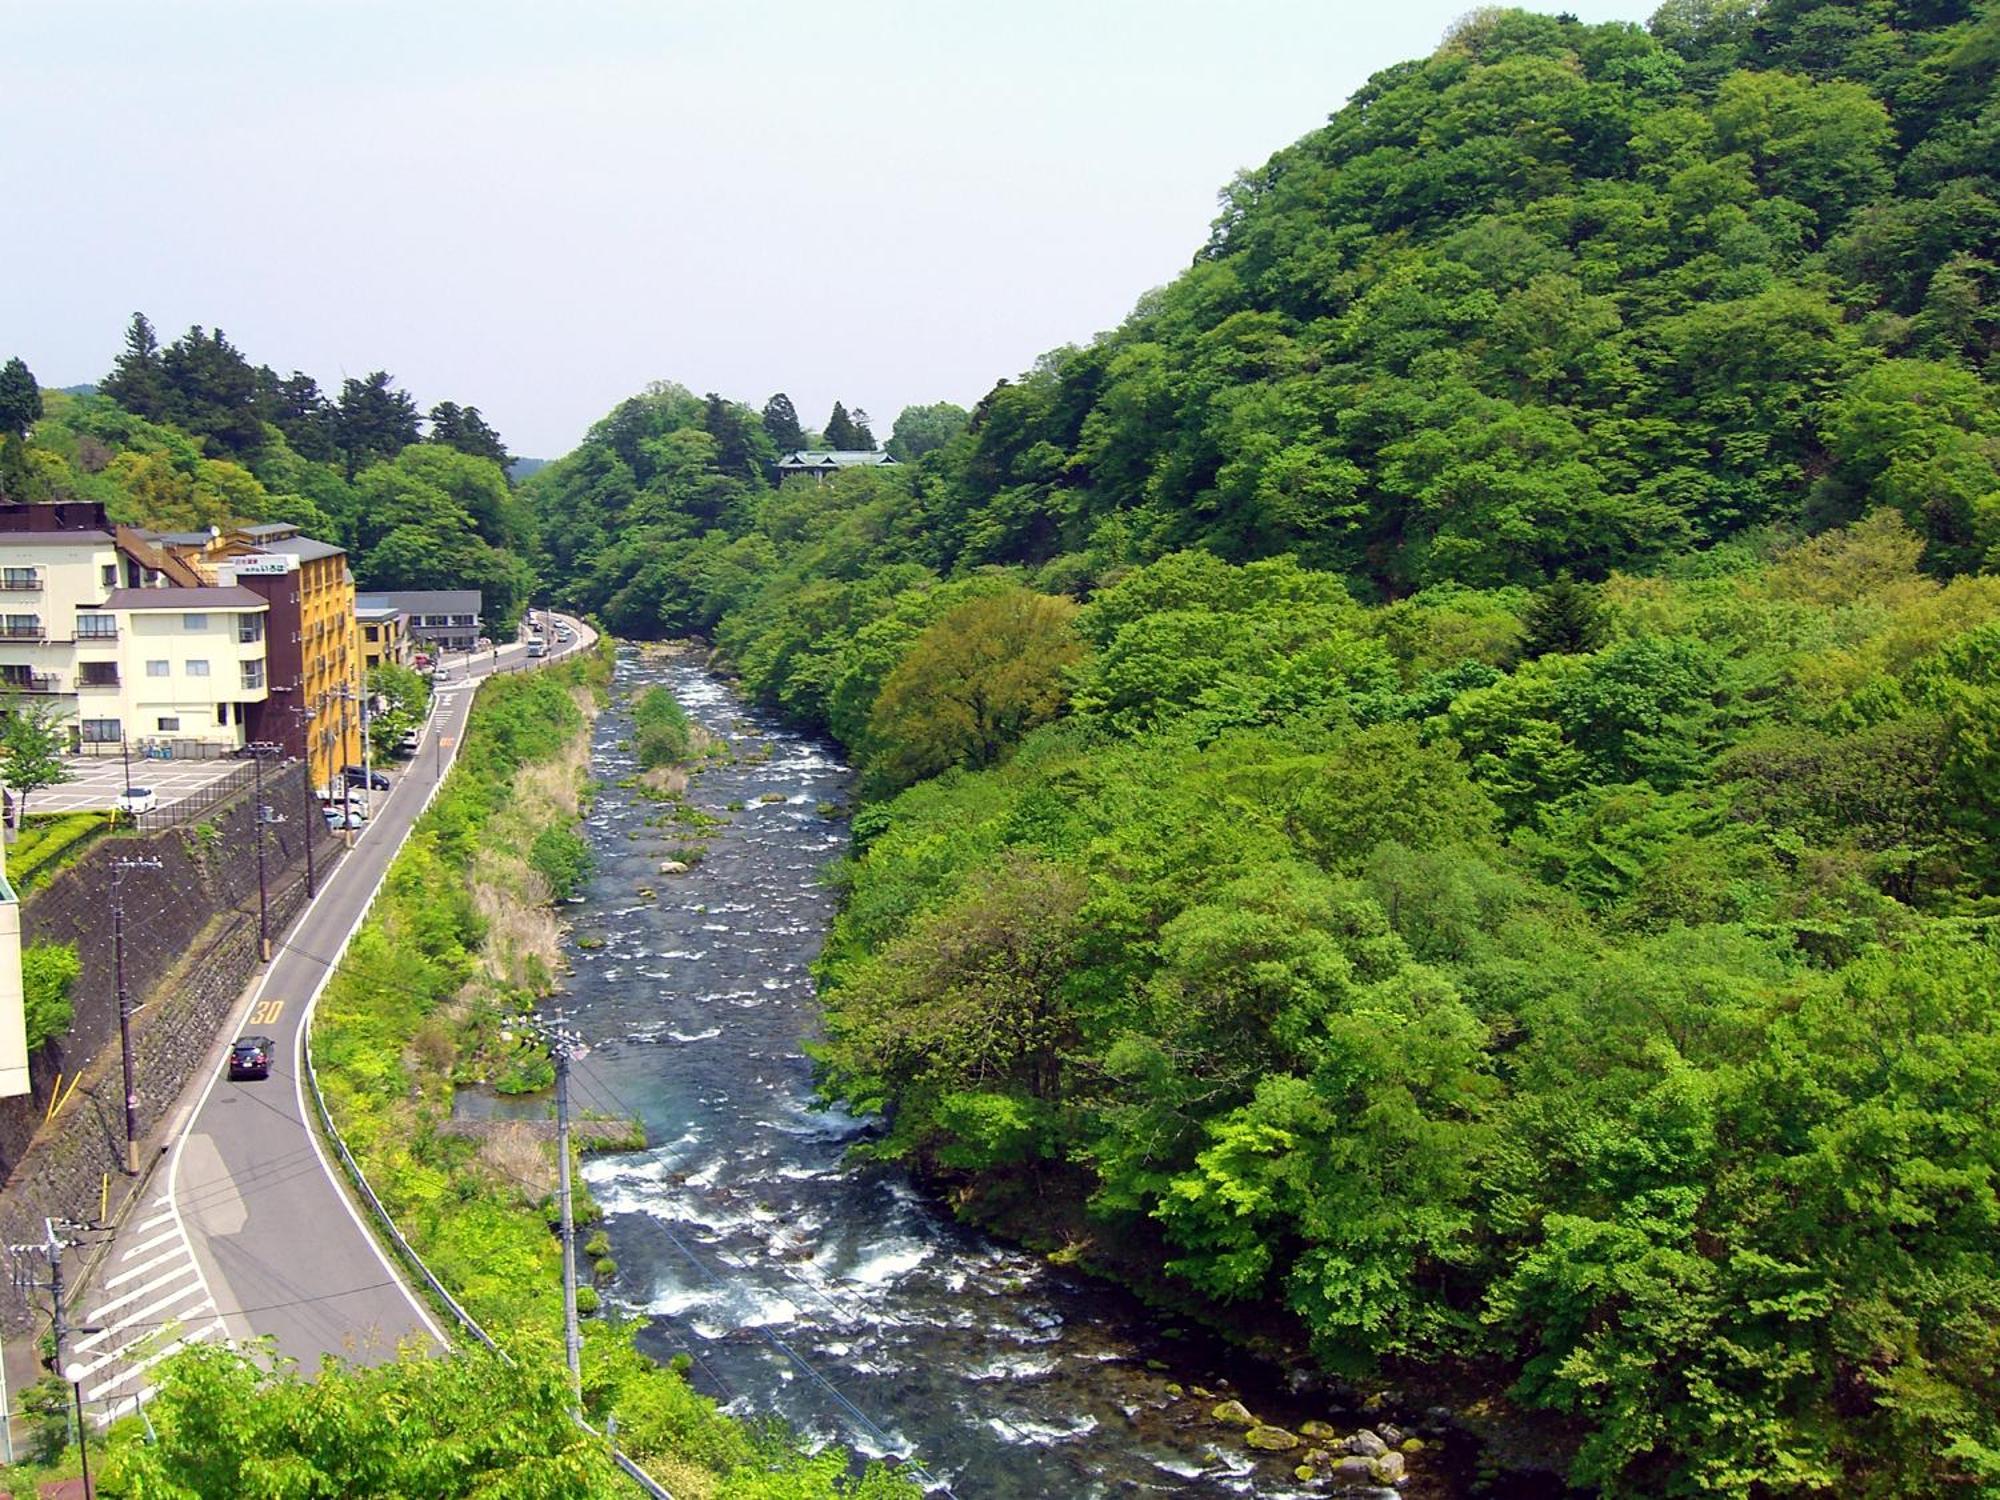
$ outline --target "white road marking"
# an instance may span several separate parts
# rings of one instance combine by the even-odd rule
[[[193,1272],[195,1268],[191,1255],[186,1263],[94,1310],[85,1319],[86,1324],[99,1325],[107,1314],[156,1291],[162,1287]],[[87,1342],[77,1344],[79,1348],[85,1347],[103,1334],[99,1333]],[[199,1288],[188,1288],[192,1291]]]
[[[84,1391],[85,1400],[97,1400],[121,1385],[142,1375],[146,1370],[191,1344],[211,1337],[224,1326],[219,1316],[208,1324],[167,1345],[160,1350],[133,1364],[107,1382]]]
[[[178,1230],[170,1228],[163,1233],[156,1235],[125,1251],[120,1258],[121,1262],[130,1260],[136,1256],[161,1244],[178,1238]],[[165,1216],[170,1220],[171,1216]]]
[[[176,1254],[185,1253],[185,1250],[170,1250],[155,1257],[114,1277],[107,1278],[103,1285],[107,1290],[133,1279],[172,1259]]]

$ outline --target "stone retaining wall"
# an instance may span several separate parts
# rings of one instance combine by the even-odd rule
[[[114,1213],[133,1183],[125,1174],[122,1072],[118,1030],[110,895],[120,859],[159,858],[162,867],[127,869],[123,881],[127,985],[135,1007],[131,1030],[140,1128],[149,1140],[157,1135],[259,963],[254,799],[247,795],[200,823],[147,837],[103,839],[23,904],[23,942],[74,942],[81,961],[72,1027],[31,1058],[32,1096],[0,1101],[0,1242],[39,1242],[45,1217],[96,1218],[108,1173]],[[270,928],[274,941],[305,903],[304,835],[311,835],[317,873],[330,871],[342,846],[305,802],[302,770],[296,764],[268,774],[264,801],[288,821],[266,829],[265,862]],[[0,1327],[19,1332],[38,1316],[18,1295],[0,1298]],[[58,1080],[67,1100],[53,1121],[43,1121]]]

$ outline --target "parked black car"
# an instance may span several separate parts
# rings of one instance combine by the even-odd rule
[[[359,766],[344,767],[343,776],[346,784],[351,787],[365,786],[372,790],[385,791],[389,789],[391,784],[388,777],[382,772],[369,770]]]
[[[233,1079],[265,1079],[269,1077],[271,1060],[275,1052],[275,1042],[266,1036],[243,1036],[231,1045],[228,1063],[228,1078]]]

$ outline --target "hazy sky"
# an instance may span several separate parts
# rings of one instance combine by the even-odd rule
[[[194,322],[221,327],[250,358],[323,383],[385,367],[426,407],[442,398],[479,406],[518,454],[556,457],[617,400],[659,377],[756,403],[783,388],[814,427],[838,397],[873,414],[882,438],[902,405],[942,399],[968,404],[1046,349],[1117,324],[1140,293],[1173,277],[1200,245],[1228,177],[1316,126],[1373,70],[1430,50],[1468,0],[1086,0],[569,3],[254,0],[0,1],[0,357],[18,352],[47,386],[85,382],[107,371],[135,308],[169,337]],[[1645,19],[1653,0],[1564,0],[1584,19]]]

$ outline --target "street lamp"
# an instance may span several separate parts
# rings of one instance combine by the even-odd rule
[[[81,1383],[86,1373],[85,1365],[72,1361],[64,1369],[64,1378],[72,1384],[75,1400],[78,1443],[82,1469],[82,1479],[85,1500],[93,1500],[94,1492],[90,1475],[87,1444],[87,1432]]]

